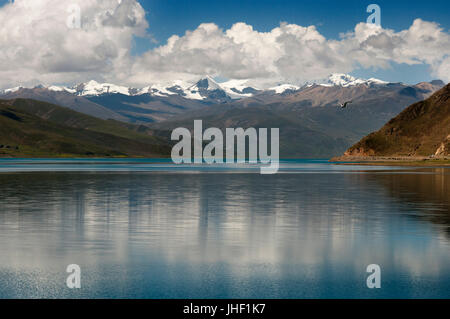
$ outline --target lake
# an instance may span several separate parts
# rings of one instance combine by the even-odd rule
[[[18,160],[0,160],[0,298],[450,298],[450,168],[376,167],[356,165],[335,165],[323,160],[283,160],[277,175],[259,175],[259,168],[251,165],[172,165],[169,160],[124,159],[112,160]],[[81,289],[69,289],[66,285],[66,266],[77,263],[81,269]],[[368,289],[366,267],[375,263],[381,268],[381,289]]]

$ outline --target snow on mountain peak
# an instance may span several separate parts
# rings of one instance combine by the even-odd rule
[[[56,92],[60,92],[64,91],[64,88],[62,87],[51,85],[53,86],[49,86],[48,89],[48,90]]]
[[[281,84],[274,87],[269,88],[268,90],[273,91],[277,94],[281,94],[286,92],[287,91],[296,91],[300,89],[300,87],[295,85],[289,84]]]
[[[3,90],[2,93],[4,94],[13,93],[18,91],[23,88],[22,86],[18,86],[13,88]]]
[[[339,86],[346,87],[358,85],[363,84],[372,85],[370,84],[379,85],[383,85],[389,83],[378,79],[372,78],[368,80],[356,78],[350,75],[346,74],[338,73],[334,73],[329,76],[325,83],[322,83],[319,85],[324,86]]]
[[[179,96],[187,99],[206,100],[221,102],[251,97],[261,91],[272,92],[272,94],[281,94],[292,91],[296,91],[316,85],[327,87],[331,87],[335,86],[346,87],[360,85],[384,85],[388,83],[374,78],[366,79],[359,79],[347,74],[337,73],[333,73],[326,79],[322,81],[315,81],[301,87],[296,85],[284,83],[265,89],[260,89],[253,87],[248,83],[251,81],[244,79],[231,79],[227,81],[219,83],[209,76],[205,76],[196,82],[191,82],[180,80],[163,83],[155,83],[140,89],[126,87],[109,83],[100,83],[93,80],[71,87],[53,85],[46,87],[49,91],[60,92],[65,92],[81,96],[98,96],[106,94],[121,94],[130,96],[148,94],[159,97]],[[19,86],[14,88],[3,90],[0,93],[4,94],[17,92],[24,87]]]
[[[116,85],[108,83],[99,83],[96,81],[92,80],[77,86],[78,95],[83,96],[95,96],[105,94],[112,94],[117,93],[126,95],[130,95],[130,88]]]
[[[241,91],[249,86],[247,84],[249,80],[246,79],[242,80],[236,80],[232,79],[225,82],[221,82],[220,85],[221,87],[229,89],[234,88]]]
[[[227,94],[230,98],[235,99],[239,99],[247,97],[252,97],[255,92],[260,91],[258,88],[253,87],[248,84],[249,80],[245,79],[241,80],[229,80],[225,82],[222,82],[219,84],[221,87]]]
[[[230,97],[226,92],[214,79],[209,76],[206,76],[198,81],[193,85],[187,88],[188,89],[183,89],[183,95],[187,98],[201,100],[205,100],[209,98],[217,99],[218,100],[222,100]]]
[[[383,85],[390,83],[379,79],[373,78],[371,78],[366,81],[369,82],[376,84]]]
[[[222,89],[218,83],[213,79],[209,76],[205,76],[207,77],[200,79],[197,83],[192,86],[191,86],[190,90],[206,90],[211,91],[218,90]]]
[[[50,91],[59,92],[67,92],[73,94],[75,94],[77,91],[75,89],[66,87],[62,87],[53,85],[46,88]]]
[[[342,86],[348,85],[356,80],[356,78],[350,75],[346,74],[334,73],[335,74],[331,74],[328,79],[329,83],[332,84]]]

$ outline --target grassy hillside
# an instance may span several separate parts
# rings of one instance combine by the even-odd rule
[[[390,121],[382,128],[378,131],[369,135],[353,146],[345,153],[345,156],[394,156],[399,157],[406,156],[410,157],[431,156],[446,156],[450,155],[449,141],[450,141],[450,84],[449,84],[424,101],[416,103],[410,106]]]
[[[48,103],[25,99],[18,99],[14,100],[0,100],[0,157],[119,157],[154,157],[169,156],[170,148],[162,139],[152,136],[152,131],[147,128],[110,120],[103,120]]]

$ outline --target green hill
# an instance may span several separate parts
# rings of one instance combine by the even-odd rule
[[[170,153],[170,147],[163,139],[153,136],[153,131],[145,127],[128,124],[112,120],[103,120],[73,111],[67,108],[43,102],[26,99],[16,99],[14,100],[0,100],[0,157],[167,157]]]
[[[343,157],[368,157],[379,156],[384,157],[388,156],[393,157],[427,157],[429,156],[440,157],[450,156],[450,83],[429,98],[421,102],[416,103],[410,106],[390,121],[382,128],[378,131],[369,135],[350,148]]]

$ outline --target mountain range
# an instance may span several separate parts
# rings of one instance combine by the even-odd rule
[[[326,158],[341,154],[349,147],[366,135],[378,129],[409,105],[427,98],[445,84],[441,81],[424,82],[414,85],[399,83],[390,83],[376,79],[358,79],[346,74],[332,74],[328,79],[298,86],[284,83],[265,89],[260,89],[249,85],[247,80],[231,80],[219,83],[208,76],[193,83],[178,81],[167,84],[155,84],[139,89],[116,85],[91,81],[71,87],[53,86],[39,86],[32,88],[20,88],[8,89],[0,92],[0,98],[10,100],[21,98],[37,100],[66,107],[78,112],[105,120],[109,119],[147,127],[160,137],[167,140],[172,129],[180,126],[191,128],[195,119],[203,119],[205,127],[280,127],[281,157],[305,157]],[[338,108],[338,102],[353,101],[347,109]]]
[[[219,83],[209,76],[203,78],[194,83],[178,80],[171,83],[159,84],[155,84],[141,88],[140,89],[108,83],[99,83],[93,80],[70,87],[53,85],[48,86],[42,85],[35,86],[34,88],[44,88],[50,91],[57,92],[66,92],[78,96],[88,97],[105,95],[106,94],[120,94],[128,96],[137,96],[147,94],[160,97],[167,97],[177,95],[188,99],[219,102],[247,98],[263,92],[272,92],[275,94],[282,94],[286,92],[294,92],[306,87],[317,85],[329,87],[334,86],[348,87],[362,84],[369,85],[381,85],[388,84],[388,82],[372,78],[368,80],[354,78],[353,76],[345,74],[332,74],[326,79],[301,86],[291,84],[281,83],[275,86],[265,89],[259,89],[248,85],[249,80],[231,80]],[[18,92],[27,88],[20,86],[17,87],[1,90],[0,94],[4,95]]]
[[[311,85],[292,92],[281,94],[273,94],[266,92],[225,104],[215,105],[184,112],[162,122],[147,124],[158,131],[171,130],[177,127],[186,127],[192,130],[194,120],[202,118],[204,127],[217,127],[223,129],[230,127],[256,128],[271,127],[280,127],[280,155],[285,158],[327,158],[341,154],[349,147],[366,135],[378,129],[409,105],[429,97],[433,92],[442,87],[443,83],[439,81],[434,81],[430,83],[420,83],[416,85],[406,85],[398,83],[379,84],[367,83],[344,86],[335,85],[331,86]],[[353,101],[346,109],[339,108],[338,102]]]

